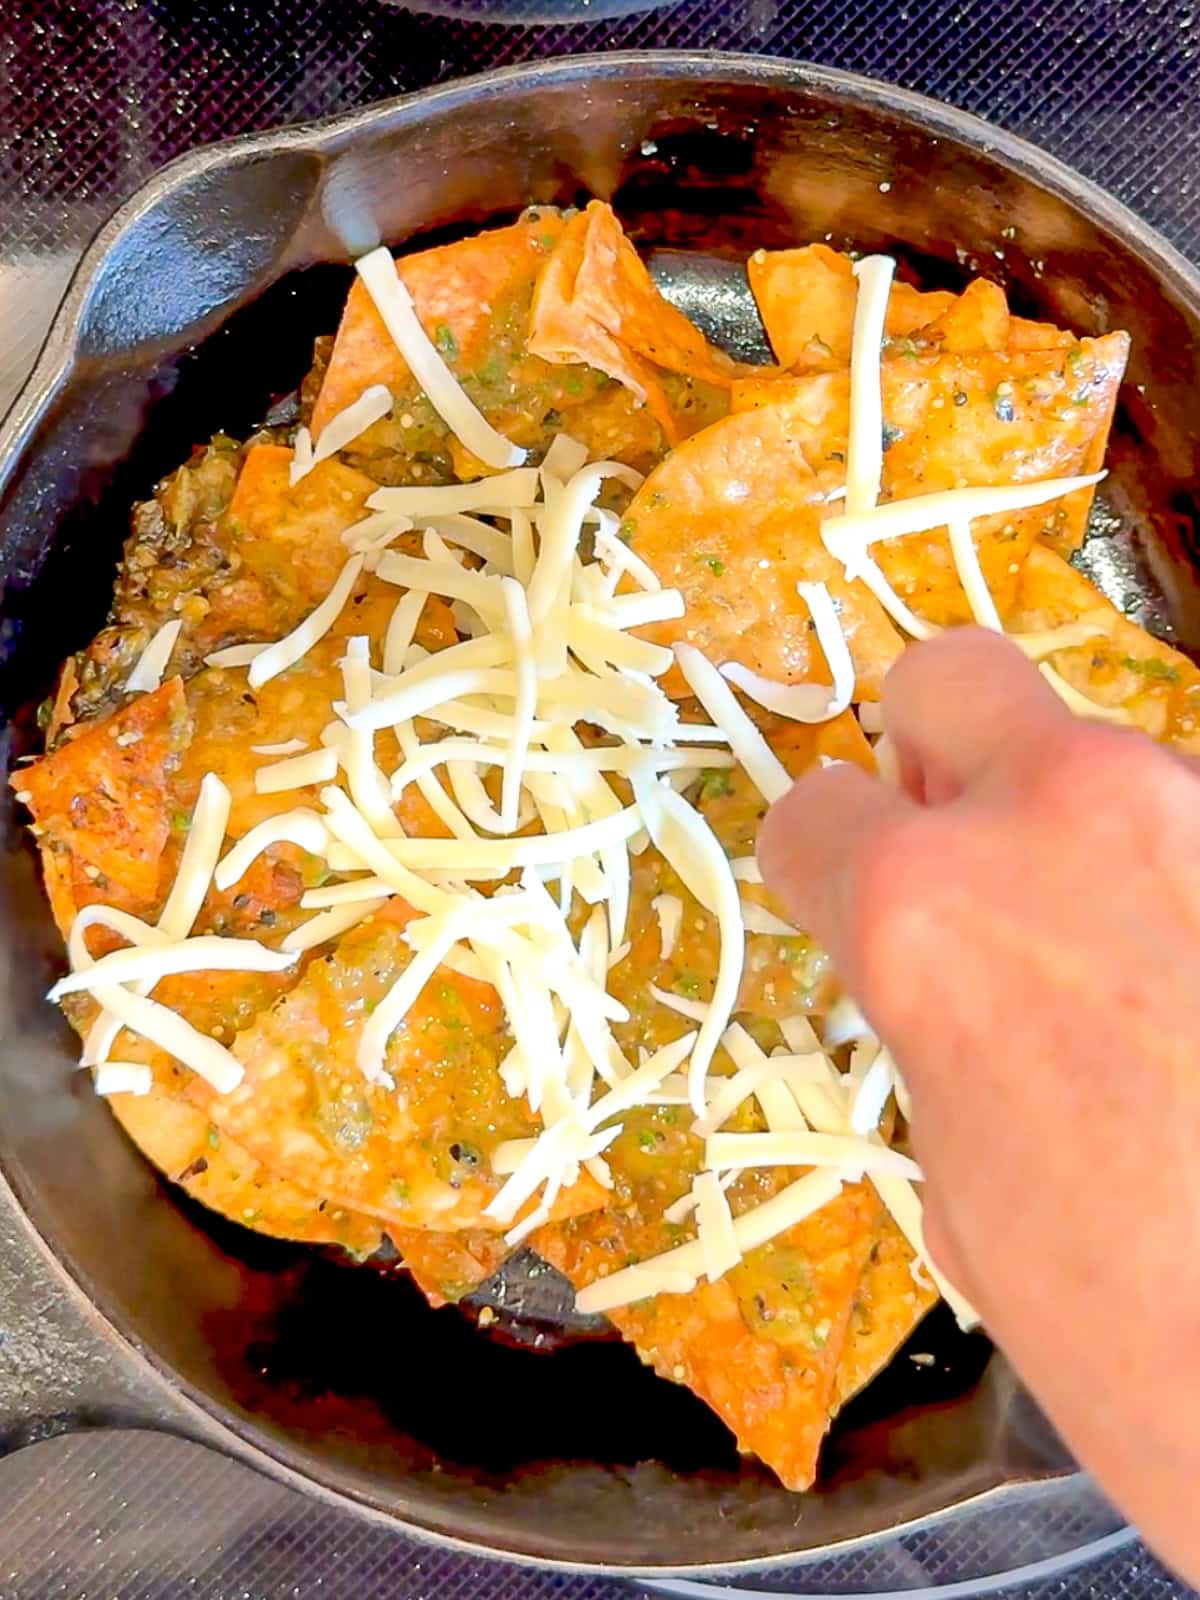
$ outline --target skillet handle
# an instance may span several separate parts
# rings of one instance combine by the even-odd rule
[[[154,1428],[205,1442],[206,1431],[199,1413],[177,1397],[143,1357],[112,1335],[48,1253],[20,1213],[11,1191],[0,1177],[0,1456],[57,1434],[95,1427]]]

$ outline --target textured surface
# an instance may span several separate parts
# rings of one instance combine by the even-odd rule
[[[0,1600],[173,1600],[182,1594],[200,1600],[463,1600],[616,1600],[639,1594],[720,1595],[721,1590],[694,1584],[640,1584],[546,1574],[415,1546],[384,1529],[312,1505],[301,1497],[188,1443],[153,1435],[95,1433],[41,1443],[0,1464]],[[809,1565],[764,1584],[765,1591],[807,1597],[933,1594],[961,1574],[994,1570],[997,1536],[980,1528],[959,1538],[953,1564],[943,1540],[920,1534],[873,1552]],[[1081,1569],[1072,1579],[986,1589],[1003,1600],[1180,1600],[1183,1595],[1153,1562],[1131,1547]],[[1015,1511],[1005,1518],[1006,1568],[1030,1559],[1029,1526]],[[1075,1522],[1076,1533],[1094,1532],[1083,1519]],[[738,1596],[761,1592],[743,1587]]]
[[[0,29],[0,314],[15,319],[0,356],[0,409],[31,358],[76,254],[107,213],[156,167],[190,147],[222,136],[333,113],[469,71],[553,54],[628,46],[714,47],[774,53],[880,76],[976,111],[1042,144],[1113,190],[1193,254],[1200,250],[1200,124],[1192,113],[1199,74],[1200,6],[1183,0],[889,0],[697,0],[611,21],[525,27],[424,15],[373,0],[8,0]],[[479,0],[432,0],[493,14],[506,8]],[[573,9],[586,19],[590,6],[576,0]]]
[[[416,14],[373,0],[8,0],[0,32],[0,410],[26,371],[79,250],[111,209],[163,162],[197,144],[231,134],[339,111],[470,71],[560,53],[625,46],[703,46],[766,51],[874,74],[972,109],[1044,145],[1117,193],[1193,255],[1200,254],[1200,126],[1194,118],[1197,8],[1161,0],[1135,7],[1118,0],[824,0],[703,0],[609,22],[591,21],[608,0],[576,8],[589,21],[534,29]],[[415,1548],[394,1535],[308,1503],[196,1448],[148,1435],[96,1434],[38,1445],[0,1462],[0,1597],[234,1595],[538,1596],[561,1592],[574,1600],[632,1592],[616,1585],[536,1576]],[[910,1592],[1012,1565],[1045,1548],[1013,1512],[948,1544],[931,1535],[801,1572],[786,1587],[796,1594]],[[1157,1600],[1184,1594],[1143,1558],[1125,1552],[1062,1582],[988,1592],[1063,1597],[1114,1595]],[[72,1357],[49,1294],[23,1300],[20,1318],[0,1295],[0,1355],[35,1344],[51,1367]],[[1060,1542],[1101,1530],[1064,1514],[1056,1533]],[[437,0],[438,9],[486,10],[472,0]],[[512,0],[544,13],[555,0]]]

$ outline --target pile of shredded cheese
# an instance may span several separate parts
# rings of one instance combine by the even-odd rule
[[[163,975],[218,967],[273,972],[374,914],[395,895],[419,913],[404,929],[413,959],[365,1023],[357,1051],[363,1077],[389,1089],[388,1040],[439,966],[490,983],[502,999],[512,1040],[502,1081],[541,1121],[538,1136],[501,1145],[493,1163],[502,1183],[487,1211],[514,1244],[547,1219],[557,1196],[584,1171],[611,1188],[604,1152],[635,1107],[687,1103],[705,1145],[704,1168],[666,1220],[696,1219],[695,1240],[601,1279],[578,1295],[579,1309],[598,1312],[721,1277],[746,1254],[834,1200],[845,1184],[868,1179],[965,1325],[974,1314],[930,1264],[922,1235],[918,1168],[879,1133],[890,1096],[907,1105],[896,1066],[850,1001],[834,1009],[822,1041],[800,1014],[783,1022],[784,1046],[768,1056],[733,1018],[748,931],[796,932],[767,909],[742,900],[738,883],[762,881],[752,858],[732,862],[684,790],[702,769],[740,764],[769,803],[786,791],[790,779],[729,685],[775,713],[810,723],[832,719],[852,702],[855,671],[827,586],[799,585],[831,673],[832,688],[776,684],[732,663],[720,671],[691,645],[664,650],[630,630],[683,615],[683,600],[619,540],[616,517],[596,504],[607,479],[635,488],[638,476],[616,462],[588,462],[584,448],[562,434],[536,469],[479,415],[421,328],[388,252],[374,251],[358,268],[392,337],[443,419],[494,475],[446,488],[380,488],[345,536],[346,560],[327,597],[283,639],[219,651],[208,664],[245,672],[257,688],[302,659],[331,630],[365,573],[396,588],[396,602],[377,661],[365,636],[350,639],[341,666],[344,690],[316,749],[291,740],[260,747],[259,793],[320,785],[320,809],[300,805],[265,820],[224,850],[230,795],[214,774],[204,779],[175,885],[156,925],[95,904],[79,914],[70,936],[71,973],[51,994],[87,990],[101,1007],[83,1050],[101,1093],[149,1091],[150,1069],[110,1058],[122,1027],[151,1040],[226,1094],[243,1079],[237,1056],[149,996]],[[1001,627],[970,537],[973,518],[1050,502],[1097,477],[944,493],[879,505],[882,468],[880,358],[893,262],[877,256],[859,262],[845,510],[823,523],[825,545],[914,637],[932,633],[893,591],[870,554],[872,542],[945,526],[972,613],[987,627]],[[608,991],[608,972],[625,957],[632,857],[652,843],[717,924],[721,946],[713,997],[703,1002],[653,991],[689,1025],[679,1038],[634,1064],[612,1033],[628,1012]],[[309,917],[275,952],[252,940],[192,935],[208,887],[228,890],[262,852],[286,840],[321,858],[344,880],[304,894]],[[293,482],[387,412],[391,396],[373,388],[328,424],[316,445],[299,431]],[[765,1203],[733,1215],[726,1192],[741,1171],[779,1166],[811,1169]],[[460,639],[432,655],[413,642],[428,597],[450,601]],[[425,797],[451,837],[409,837],[393,809],[411,785]],[[149,644],[127,687],[152,690],[165,672],[180,624],[168,622]],[[676,661],[709,722],[685,724],[656,680]],[[674,949],[685,908],[666,893],[654,900],[664,956]],[[723,1133],[727,1120],[753,1096],[767,1131]],[[101,923],[128,945],[93,961],[84,934]],[[403,758],[393,771],[380,768],[375,736],[391,728]],[[1067,643],[1059,629],[1026,641],[1034,657]],[[575,729],[582,721],[602,728],[608,742],[585,746]],[[577,939],[567,918],[576,897],[591,909]],[[413,529],[422,533],[419,557],[390,548]],[[710,1073],[718,1048],[733,1062],[732,1075]],[[498,804],[482,778],[500,772]],[[848,1072],[833,1057],[852,1045]]]

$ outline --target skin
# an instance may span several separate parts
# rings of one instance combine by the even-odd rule
[[[799,923],[819,938],[902,1068],[914,1099],[914,1141],[925,1172],[929,1246],[943,1270],[966,1293],[1082,1461],[1152,1543],[1192,1581],[1200,1579],[1200,1527],[1194,1514],[1200,1431],[1200,1183],[1195,1155],[1200,1128],[1200,782],[1191,763],[1130,730],[1075,720],[1006,641],[965,628],[910,649],[887,676],[882,715],[899,760],[895,789],[846,764],[805,775],[768,815],[758,850],[765,877]]]

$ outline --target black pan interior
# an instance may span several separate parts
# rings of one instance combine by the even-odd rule
[[[924,128],[904,100],[798,69],[699,58],[610,59],[608,64],[531,70],[378,114],[360,126],[211,156],[161,184],[95,273],[72,372],[27,432],[0,502],[0,566],[5,584],[0,702],[14,758],[36,741],[31,714],[61,659],[101,624],[130,504],[214,430],[243,435],[307,369],[313,334],[333,329],[349,277],[337,260],[383,236],[396,243],[448,237],[535,201],[611,197],[676,294],[743,348],[755,338],[727,266],[753,248],[811,240],[899,252],[931,285],[960,284],[975,270],[1004,281],[1018,307],[1092,333],[1123,326],[1134,334],[1134,359],[1113,451],[1112,515],[1092,549],[1110,591],[1192,644],[1200,637],[1194,594],[1200,398],[1195,290],[1141,240],[1039,186],[1020,164],[963,141],[945,120]],[[1061,1449],[1022,1400],[1007,1365],[938,1311],[892,1368],[838,1420],[817,1493],[797,1499],[737,1455],[727,1430],[686,1393],[651,1377],[628,1349],[602,1337],[557,1350],[552,1322],[528,1315],[489,1340],[458,1310],[431,1312],[399,1273],[350,1267],[329,1255],[270,1242],[212,1218],[156,1181],[73,1070],[73,1041],[40,996],[62,964],[61,947],[6,799],[0,935],[4,1035],[0,1058],[0,1160],[30,1217],[103,1314],[241,1440],[325,1487],[417,1527],[526,1557],[631,1567],[722,1564],[766,1558],[878,1532],[1010,1480],[1063,1469]]]

